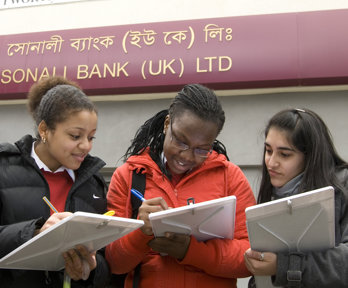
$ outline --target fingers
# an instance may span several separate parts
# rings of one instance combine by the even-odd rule
[[[247,268],[252,274],[257,275],[265,276],[270,275],[274,275],[276,274],[277,260],[277,255],[273,253],[268,252],[264,252],[254,251],[250,249],[249,249],[245,252],[244,257],[245,263]]]
[[[146,212],[149,213],[156,212],[169,209],[168,208],[168,206],[164,199],[161,197],[157,197],[144,201],[142,204],[139,209],[139,215],[141,211],[142,212]]]
[[[247,269],[253,274],[254,274],[253,267],[252,262],[251,264],[250,258],[246,255],[248,254],[244,253],[244,261]]]
[[[86,247],[82,245],[78,245],[76,248],[80,257],[83,259],[86,264],[88,264],[89,270],[92,270],[96,268],[96,252],[89,252],[89,251]]]
[[[88,279],[91,270],[95,269],[96,265],[96,261],[95,252],[89,253],[85,246],[79,245],[75,249],[71,249],[64,253],[63,252],[63,256],[65,263],[65,269],[68,274],[71,278],[76,281],[81,279],[86,280]]]
[[[72,215],[74,213],[68,212],[62,212],[60,213],[55,213],[50,216],[50,218],[56,218],[58,221],[57,222],[63,219]]]
[[[65,262],[65,271],[71,278],[72,279],[76,281],[82,279],[82,261],[75,251],[73,250],[75,249],[72,249],[62,254]]]
[[[249,258],[256,259],[254,260],[264,261],[265,259],[265,254],[262,252],[257,251],[253,250],[250,249],[250,247],[247,251],[246,249],[245,255]]]
[[[60,213],[55,213],[50,216],[44,224],[39,231],[39,233],[43,232],[45,230],[50,227],[54,225],[63,219],[72,215],[72,213],[68,212],[64,212]]]
[[[177,236],[179,238],[181,234],[176,234],[172,232],[166,232],[164,236],[165,236],[165,238],[169,239],[173,239]]]
[[[167,232],[164,237],[159,237],[155,238],[148,242],[148,244],[153,250],[158,252],[162,254],[167,254],[175,258],[180,260],[184,258],[187,252],[190,242],[191,239],[189,235],[179,234]]]
[[[140,228],[143,233],[147,235],[153,235],[152,227],[149,218],[149,214],[151,213],[160,211],[168,209],[168,205],[162,197],[157,197],[144,201],[142,204],[139,208],[138,218],[144,221],[144,225]]]

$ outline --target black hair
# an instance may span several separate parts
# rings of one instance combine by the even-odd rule
[[[341,168],[347,167],[348,165],[338,154],[334,146],[330,132],[323,120],[313,111],[306,109],[289,109],[278,112],[270,119],[265,130],[265,139],[270,129],[273,128],[286,132],[288,142],[292,144],[295,148],[304,154],[305,163],[303,175],[299,188],[299,193],[312,190],[331,185],[342,189],[341,185],[336,177],[335,172]],[[258,203],[270,201],[272,196],[272,186],[265,162],[265,154],[266,150],[264,147],[264,154],[262,168],[262,177],[258,197]]]
[[[81,89],[78,84],[63,77],[59,76],[54,76],[45,78],[33,85],[30,89],[28,95],[28,107],[37,127],[41,121],[44,121],[49,129],[54,130],[57,124],[63,122],[72,114],[84,110],[97,112],[95,105],[92,102]],[[37,137],[39,139],[38,131],[36,131]]]
[[[171,121],[180,116],[183,112],[188,111],[192,112],[204,121],[210,121],[217,124],[218,129],[218,133],[220,133],[223,127],[225,120],[225,115],[220,102],[215,93],[205,86],[198,84],[188,84],[179,92],[173,100],[169,108],[161,111],[145,122],[138,130],[130,146],[123,157],[126,161],[131,155],[140,155],[148,146],[150,150],[150,155],[154,161],[158,164],[163,173],[167,174],[165,167],[162,167],[161,155],[163,150],[163,144],[165,136],[163,132],[165,119],[169,114]],[[223,154],[228,158],[225,146],[219,141],[215,139],[213,146],[213,150],[217,151],[218,153]]]

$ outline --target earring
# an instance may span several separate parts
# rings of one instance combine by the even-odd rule
[[[163,129],[163,133],[165,136],[166,133],[167,128],[168,130],[168,125],[166,124],[165,124]]]
[[[46,141],[46,138],[43,137],[42,140],[42,141],[45,145]]]

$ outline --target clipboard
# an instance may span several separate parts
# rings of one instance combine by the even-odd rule
[[[236,198],[235,196],[229,196],[220,198],[199,203],[189,204],[189,205],[152,213],[149,214],[149,218],[152,225],[153,232],[156,237],[164,236],[164,232],[172,232],[190,235],[193,235],[199,241],[205,241],[214,238],[224,238],[233,239],[235,220]]]
[[[0,259],[0,268],[9,269],[43,270],[48,271],[58,271],[64,268],[64,260],[61,254],[79,244],[86,246],[89,251],[95,251],[104,247],[110,243],[140,227],[145,223],[141,220],[138,220],[97,214],[85,212],[76,212],[52,226],[37,235]]]
[[[334,188],[330,186],[322,188],[288,197],[253,206],[246,208],[246,220],[250,244],[253,250],[275,252],[304,252],[327,249],[335,246],[335,217]],[[270,276],[255,276],[256,288],[270,288],[274,287]]]

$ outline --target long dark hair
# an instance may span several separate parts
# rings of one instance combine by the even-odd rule
[[[338,154],[334,146],[330,132],[323,120],[313,111],[306,109],[288,109],[279,112],[271,118],[265,130],[265,139],[270,129],[275,128],[286,132],[288,140],[294,147],[305,155],[305,164],[304,173],[299,188],[299,193],[312,190],[331,185],[341,188],[341,185],[335,175],[336,170],[348,166],[348,165]],[[258,203],[266,202],[271,200],[273,186],[270,181],[270,177],[267,170],[264,156],[263,159],[262,178],[258,198]],[[264,155],[265,157],[265,147],[264,149]]]
[[[185,111],[189,110],[203,120],[216,123],[219,134],[221,131],[225,121],[225,114],[219,100],[213,91],[206,87],[199,84],[190,84],[185,86],[176,96],[173,100],[169,108],[161,111],[148,120],[138,129],[130,146],[123,157],[126,161],[131,155],[140,155],[148,146],[150,150],[150,155],[154,161],[158,164],[162,171],[162,172],[166,173],[165,169],[161,163],[161,154],[163,150],[163,144],[165,136],[163,132],[165,119],[167,115],[170,115],[171,120],[173,120]],[[215,140],[213,146],[213,150],[225,155],[228,159],[226,148],[220,141]]]

